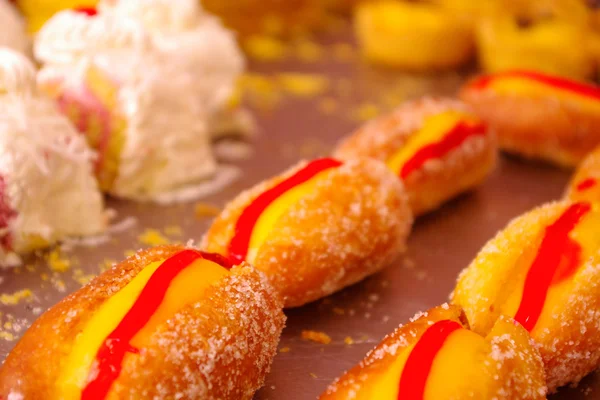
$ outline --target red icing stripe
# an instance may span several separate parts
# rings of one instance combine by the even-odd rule
[[[561,282],[574,274],[581,264],[581,246],[569,237],[569,233],[575,228],[580,221],[591,209],[590,203],[582,202],[571,205],[553,224],[546,227],[544,236],[535,258],[527,274],[523,290],[521,302],[514,319],[520,323],[529,331],[534,328],[542,312],[549,288],[554,284]]]
[[[74,11],[85,14],[85,15],[90,16],[96,16],[98,13],[96,8],[94,7],[90,7],[80,6],[82,7],[77,7],[72,10]]]
[[[17,216],[17,212],[10,206],[7,191],[7,185],[3,176],[0,175],[0,229],[5,232],[0,234],[0,247],[10,250],[12,247],[12,240],[9,228],[11,221]]]
[[[426,385],[432,366],[434,359],[443,346],[450,334],[457,330],[462,329],[462,327],[458,322],[449,320],[443,320],[437,322],[427,329],[413,348],[406,362],[402,372],[399,385],[398,400],[422,400],[424,397]]]
[[[311,162],[291,176],[265,192],[258,196],[251,204],[246,207],[237,221],[235,228],[235,233],[230,242],[228,248],[229,257],[238,262],[244,261],[247,255],[249,245],[253,229],[261,215],[268,206],[287,191],[297,186],[306,182],[319,173],[331,168],[341,166],[341,162],[331,158],[322,158]]]
[[[584,191],[593,187],[597,184],[597,183],[596,179],[592,178],[587,178],[577,184],[576,189],[578,191]]]
[[[202,258],[219,264],[229,269],[232,264],[219,255],[190,250],[183,250],[163,262],[152,275],[131,308],[110,335],[105,339],[96,356],[96,364],[90,373],[89,381],[83,390],[81,396],[81,400],[103,400],[107,395],[113,383],[120,375],[123,359],[127,353],[139,353],[139,349],[132,347],[129,343],[132,339],[145,325],[156,311],[162,302],[171,282],[186,268],[195,261]]]
[[[538,72],[517,70],[515,71],[509,71],[491,75],[485,75],[471,82],[470,87],[478,89],[485,89],[493,82],[499,79],[506,78],[523,78],[528,79],[567,91],[572,92],[596,100],[600,100],[600,88],[596,86],[566,79],[561,77],[543,74]]]
[[[420,168],[430,159],[440,158],[452,150],[459,146],[470,137],[478,135],[484,135],[488,132],[485,124],[479,122],[475,123],[469,123],[464,121],[460,121],[439,141],[425,146],[416,152],[402,167],[400,171],[400,176],[403,180],[416,170]]]

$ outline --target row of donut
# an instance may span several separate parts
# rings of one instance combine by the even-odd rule
[[[414,218],[480,182],[491,171],[496,155],[493,134],[465,105],[455,100],[423,99],[367,124],[339,145],[333,157],[305,162],[244,192],[227,205],[201,242],[201,250],[174,246],[144,250],[110,269],[42,315],[15,346],[0,371],[0,396],[4,398],[34,398],[41,392],[48,398],[73,399],[138,398],[250,398],[263,382],[273,358],[284,322],[283,307],[298,306],[335,292],[385,267],[402,252]],[[438,345],[420,344],[430,359],[437,357],[430,349],[442,348],[450,331],[457,331],[458,347],[449,346],[448,359],[464,363],[463,368],[442,369],[441,376],[454,371],[473,371],[473,379],[457,379],[458,390],[506,398],[527,397],[529,393],[545,394],[544,375],[536,348],[531,346],[525,329],[500,316],[519,306],[520,288],[516,288],[511,302],[496,304],[492,294],[484,295],[467,284],[473,281],[495,294],[510,283],[508,279],[500,285],[493,275],[472,267],[475,272],[465,273],[453,299],[464,307],[469,323],[455,306],[443,306],[429,316],[444,322],[427,336]],[[568,260],[588,257],[590,244],[577,245],[563,237],[569,230],[588,232],[589,224],[573,227],[584,216],[593,217],[592,207],[556,205],[542,213],[548,222],[563,211],[567,222],[558,219],[542,252],[535,246],[518,266],[523,280],[533,256],[551,260],[563,285],[548,289],[554,304],[566,304],[560,294],[570,293],[574,268],[577,282],[592,283],[587,267],[577,271]],[[543,325],[549,316],[540,311],[539,296],[523,312],[537,313],[537,321],[522,322],[539,328],[551,346],[546,353],[549,389],[578,379],[589,370],[594,348],[586,349],[586,357],[576,358],[574,352],[598,323],[593,304],[584,315],[589,324],[572,329],[575,319],[562,315],[558,323],[569,328],[568,340]],[[423,318],[418,326],[408,325],[383,343],[366,362],[367,375],[385,370],[376,360],[405,355],[382,379],[393,389],[408,354],[400,344],[416,345],[418,335],[433,322]],[[327,394],[347,398],[365,388],[367,394],[372,382],[360,367],[336,383]],[[409,393],[418,393],[429,380],[424,357],[417,352],[414,372],[408,372]],[[496,257],[521,254],[522,238],[512,235],[515,245],[496,253]],[[365,150],[388,163],[362,157]],[[495,324],[488,339],[476,337]],[[592,235],[581,234],[581,240],[594,240]],[[525,235],[522,224],[517,226],[518,235]],[[485,363],[480,362],[481,355],[490,353]],[[508,263],[501,268],[517,271]],[[531,231],[532,240],[543,241]],[[560,346],[575,349],[570,354]],[[483,278],[469,278],[482,272]],[[562,91],[553,101],[561,101]],[[471,342],[480,344],[471,350]],[[573,301],[583,296],[579,291]]]

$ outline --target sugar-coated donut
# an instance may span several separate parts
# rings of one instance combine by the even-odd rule
[[[567,167],[572,167],[580,163],[587,153],[600,144],[600,89],[595,85],[587,84],[533,71],[521,71],[517,70],[479,77],[468,83],[461,91],[461,98],[473,107],[476,113],[497,132],[500,147],[505,150],[525,157],[545,160]]]
[[[470,330],[463,311],[458,307],[445,304],[416,315],[407,325],[401,326],[390,334],[357,365],[338,379],[321,395],[320,400],[420,399],[425,400],[463,399],[469,398],[483,400],[502,399],[543,400],[546,392],[543,367],[539,353],[531,344],[527,332],[510,318],[499,318],[487,336],[482,336]]]
[[[333,156],[345,159],[351,159],[357,157],[370,157],[386,162],[390,169],[404,181],[409,196],[411,208],[415,215],[421,215],[436,208],[451,198],[481,183],[489,174],[495,165],[497,152],[494,135],[487,128],[461,101],[445,98],[424,98],[403,105],[390,114],[377,118],[360,128],[348,138],[342,141],[335,151]]]
[[[284,298],[286,307],[299,306],[334,292],[382,269],[403,251],[412,223],[412,216],[402,183],[379,161],[368,159],[358,159],[342,163],[330,157],[307,162],[303,162],[272,179],[267,180],[242,193],[229,204],[211,226],[202,243],[203,250],[226,255],[238,261],[245,260],[264,272]]]
[[[195,398],[210,399],[251,399],[254,393],[262,384],[271,364],[285,319],[281,303],[262,273],[245,264],[234,266],[224,257],[178,246],[163,246],[139,252],[106,272],[44,313],[30,328],[9,355],[0,371],[0,398],[9,399],[155,399]]]
[[[568,186],[565,194],[565,198],[575,201],[580,201],[585,200],[593,202],[600,201],[600,146],[590,153],[578,167],[571,180]]]
[[[471,23],[465,18],[434,4],[397,1],[363,2],[356,7],[355,29],[359,45],[366,59],[373,63],[413,70],[432,70],[457,67],[470,60],[474,52],[474,35]]]
[[[518,218],[512,222],[483,248],[471,265],[462,272],[452,296],[452,302],[463,307],[473,330],[480,334],[487,334],[501,315],[512,317],[526,328],[537,344],[545,364],[548,389],[552,391],[563,385],[577,382],[600,365],[600,242],[600,237],[597,233],[600,226],[600,205],[586,202],[573,202],[563,201],[542,206]]]

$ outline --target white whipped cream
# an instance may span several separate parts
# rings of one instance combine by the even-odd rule
[[[24,57],[5,49],[0,49],[0,84],[5,90],[0,96],[0,173],[6,186],[5,199],[16,215],[9,223],[8,231],[12,236],[13,251],[17,253],[27,252],[39,247],[39,237],[49,244],[68,236],[78,236],[93,235],[103,231],[106,226],[102,197],[92,172],[92,160],[94,155],[81,135],[75,130],[67,119],[57,111],[54,102],[38,93],[35,88],[34,66]],[[14,255],[0,249],[0,266],[7,259],[14,259]]]
[[[137,199],[152,199],[213,177],[216,171],[216,164],[210,145],[211,140],[207,127],[211,117],[221,109],[233,90],[235,80],[243,67],[243,59],[232,35],[212,17],[205,15],[195,1],[127,1],[111,4],[104,2],[99,7],[100,13],[93,17],[70,11],[59,12],[39,32],[35,45],[35,56],[45,64],[38,77],[41,84],[62,77],[66,89],[76,90],[84,84],[84,77],[90,68],[98,69],[114,81],[118,91],[118,112],[126,116],[127,124],[118,175],[110,192],[118,196]]]
[[[26,27],[24,19],[19,14],[15,7],[8,1],[0,1],[0,47],[7,47],[16,51],[24,53],[28,53],[30,50],[30,41],[26,33]]]

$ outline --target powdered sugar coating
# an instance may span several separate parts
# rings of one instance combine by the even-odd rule
[[[158,399],[191,398],[221,399],[226,398],[250,399],[255,391],[261,386],[272,361],[285,319],[279,302],[268,282],[263,275],[247,265],[232,268],[232,274],[209,287],[202,302],[192,303],[179,311],[152,335],[150,345],[142,350],[139,356],[126,359],[120,376],[112,387],[109,398],[131,399],[140,397]],[[152,262],[163,260],[184,248],[179,246],[163,246],[139,252],[96,278],[91,283],[66,298],[39,318],[9,355],[0,373],[0,395],[4,396],[11,391],[17,391],[26,396],[41,392],[51,396],[55,389],[55,381],[76,336],[93,313],[103,302],[123,287],[145,266]],[[54,363],[54,368],[47,368],[49,362]]]
[[[488,132],[484,135],[475,135],[468,138],[457,147],[451,150],[441,158],[428,160],[423,166],[404,179],[414,215],[419,215],[436,208],[449,199],[475,186],[485,179],[495,165],[497,153],[494,132]],[[424,97],[418,100],[405,103],[390,114],[385,115],[368,122],[340,143],[333,155],[343,159],[350,159],[358,157],[370,157],[386,162],[409,142],[423,125],[425,119],[431,116],[449,111],[472,113],[467,105],[456,99]]]
[[[576,383],[600,364],[600,313],[596,310],[600,309],[600,249],[594,249],[595,253],[577,270],[564,300],[551,310],[552,320],[540,328],[536,327],[532,334],[544,361],[548,387],[551,392],[568,383]],[[531,248],[539,240],[544,228],[556,220],[571,203],[564,201],[544,205],[514,220],[492,240],[485,245],[471,265],[461,272],[456,288],[451,296],[452,302],[463,307],[474,331],[483,334],[487,333],[500,316],[499,309],[505,298],[506,288],[510,286],[513,278],[518,272],[518,260],[527,248]]]
[[[361,159],[346,162],[319,175],[315,188],[290,207],[276,222],[257,254],[254,265],[265,273],[284,297],[286,306],[298,306],[329,294],[358,281],[388,265],[404,250],[406,240],[412,224],[412,217],[402,183],[382,164],[375,160]],[[257,196],[293,174],[307,164],[302,162],[279,176],[261,183],[242,193],[228,205],[215,221],[202,241],[202,248],[208,251],[227,254],[227,247],[233,236],[236,222],[243,211]]]

